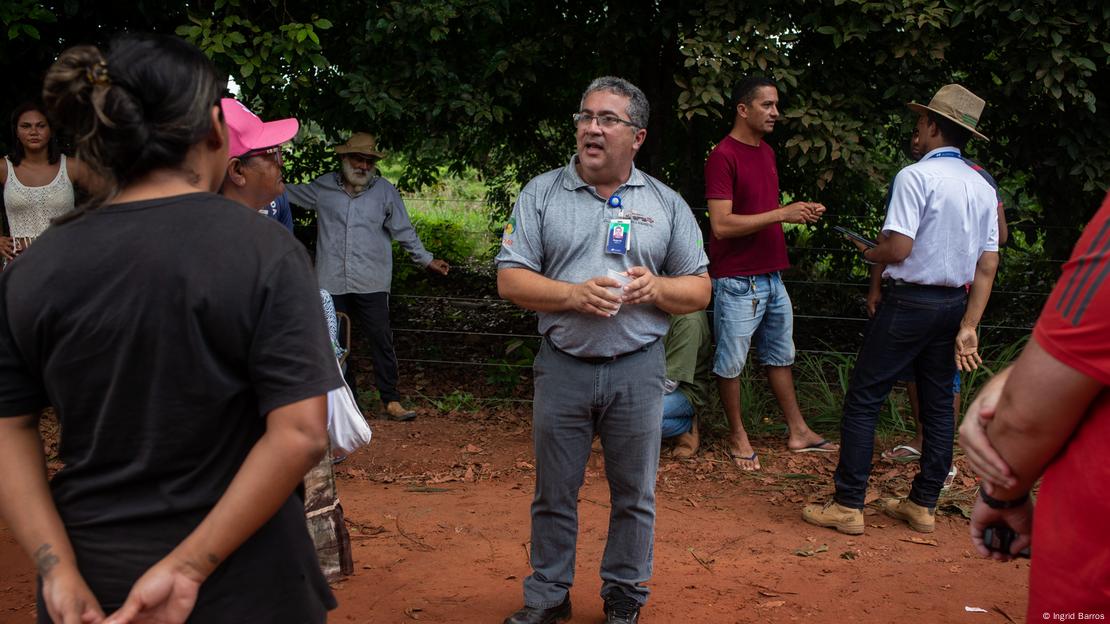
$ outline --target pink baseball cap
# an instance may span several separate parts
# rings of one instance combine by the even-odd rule
[[[240,102],[231,98],[221,98],[221,107],[229,132],[229,158],[237,158],[248,152],[280,145],[292,139],[298,133],[299,123],[295,118],[290,118],[267,122],[263,121]]]

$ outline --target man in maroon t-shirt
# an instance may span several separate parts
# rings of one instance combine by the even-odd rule
[[[779,115],[777,87],[765,77],[748,77],[735,89],[736,114],[731,132],[711,151],[705,166],[706,188],[712,234],[709,243],[710,275],[713,280],[714,320],[717,348],[713,369],[730,426],[730,453],[739,468],[749,471],[761,469],[758,457],[752,447],[741,420],[739,378],[753,340],[761,362],[767,367],[767,377],[789,427],[788,449],[797,452],[833,452],[838,448],[808,428],[800,412],[795,393],[791,366],[796,356],[792,338],[792,305],[781,280],[781,272],[789,267],[782,223],[815,223],[826,209],[819,203],[797,202],[781,207],[774,151],[761,139],[772,131]]]

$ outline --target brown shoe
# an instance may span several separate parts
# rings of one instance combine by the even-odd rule
[[[807,505],[802,511],[802,517],[808,523],[827,528],[833,528],[840,532],[851,535],[860,535],[864,533],[864,515],[862,511],[841,505],[830,499],[827,503]]]
[[[678,436],[674,447],[672,451],[672,457],[676,459],[688,459],[693,457],[696,453],[699,447],[699,436],[697,419],[695,418],[692,423],[691,430]]]
[[[391,401],[386,406],[383,416],[388,420],[403,421],[412,421],[416,416],[415,412],[402,406],[400,402],[396,401]]]
[[[935,509],[931,509],[918,505],[907,499],[886,499],[880,502],[883,510],[888,516],[907,522],[913,530],[923,533],[933,533],[935,528]]]

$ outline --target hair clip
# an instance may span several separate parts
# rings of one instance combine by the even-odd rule
[[[86,69],[86,77],[89,83],[93,85],[102,85],[107,86],[111,84],[106,63],[104,61],[100,61]]]

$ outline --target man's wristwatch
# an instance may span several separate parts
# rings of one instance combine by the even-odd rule
[[[1018,498],[1011,500],[1002,500],[991,497],[981,486],[979,491],[980,497],[987,506],[993,509],[1010,509],[1022,506],[1029,500],[1029,493],[1027,492]]]

